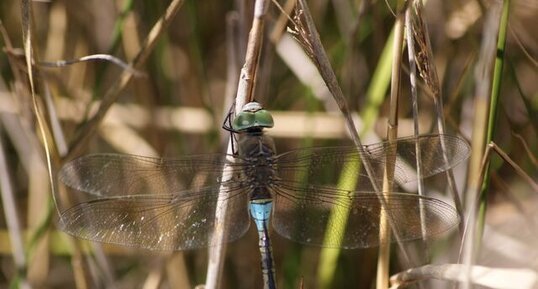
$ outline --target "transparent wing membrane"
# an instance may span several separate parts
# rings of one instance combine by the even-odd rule
[[[225,228],[224,242],[234,240],[244,234],[249,224],[247,205],[248,195],[244,188],[246,184],[242,178],[240,166],[241,159],[237,159],[238,163],[228,164],[232,169],[233,178],[225,183],[220,182],[226,155],[217,154],[194,156],[177,159],[162,159],[131,155],[109,154],[97,154],[82,157],[66,164],[59,173],[59,179],[70,188],[73,196],[77,197],[76,205],[61,211],[60,222],[63,230],[70,234],[89,240],[157,250],[178,250],[199,248],[213,245],[211,239],[215,226],[214,217],[219,194],[228,201],[228,206],[225,224],[231,224]],[[220,193],[221,185],[224,191]]]
[[[66,164],[59,173],[59,179],[68,186],[76,190],[99,196],[119,196],[153,194],[169,194],[184,191],[188,189],[192,190],[219,183],[225,161],[226,155],[220,154],[197,155],[176,159],[169,159],[155,158],[132,155],[110,154],[93,154],[76,159]],[[239,170],[241,160],[236,158],[237,162],[229,165]]]
[[[273,219],[273,227],[281,235],[296,242],[312,245],[340,248],[365,248],[379,245],[380,225],[381,211],[385,212],[393,228],[398,234],[402,241],[420,239],[423,235],[429,238],[434,237],[451,229],[459,223],[457,212],[452,206],[434,198],[422,197],[414,194],[400,193],[391,193],[384,196],[384,202],[379,199],[383,196],[370,192],[344,191],[319,187],[308,189],[282,185],[275,188],[275,211]],[[425,224],[424,230],[421,223]]]
[[[324,147],[300,149],[281,154],[277,160],[280,177],[292,181],[304,181],[313,184],[337,185],[342,175],[357,179],[358,187],[354,190],[363,191],[372,191],[373,187],[364,167],[364,161],[368,160],[373,170],[374,179],[379,187],[382,182],[386,159],[395,151],[396,158],[394,180],[401,184],[417,180],[416,170],[417,164],[416,145],[420,146],[421,156],[422,179],[447,170],[455,166],[468,157],[470,150],[469,145],[460,137],[445,135],[423,135],[418,137],[412,137],[400,138],[393,142],[384,142],[363,146],[364,153],[360,153],[356,147]],[[445,147],[448,163],[443,156],[443,142]]]
[[[364,146],[361,153],[354,147],[331,147],[299,149],[276,156],[269,154],[263,159],[254,151],[242,158],[234,156],[235,162],[227,162],[224,154],[210,154],[171,159],[152,158],[130,155],[109,154],[89,155],[67,163],[59,172],[59,179],[79,197],[71,208],[61,209],[61,226],[66,232],[85,239],[156,250],[178,250],[200,248],[234,240],[243,235],[249,226],[248,204],[254,190],[269,189],[274,200],[273,226],[278,233],[297,242],[333,247],[360,248],[378,245],[381,212],[384,211],[402,240],[411,240],[424,236],[431,237],[450,229],[460,221],[453,207],[441,201],[412,194],[392,193],[385,196],[385,202],[376,194],[364,168],[364,161],[368,160],[374,172],[374,181],[380,186],[387,155],[395,151],[395,181],[402,183],[416,180],[416,145],[420,147],[423,177],[427,177],[452,168],[467,157],[470,149],[467,143],[459,137],[444,135],[425,135],[417,137],[410,137]],[[218,201],[225,199],[228,203],[226,218],[215,224],[215,210],[223,205]],[[232,177],[224,182],[221,177],[225,165],[229,166]],[[224,230],[224,238],[216,242],[211,238],[216,230]],[[262,143],[253,138],[252,150],[259,148]],[[443,150],[447,156],[445,161]]]
[[[219,187],[210,187],[198,191],[194,194],[180,197],[172,195],[137,195],[125,197],[108,197],[78,204],[62,212],[60,219],[60,224],[63,230],[70,234],[89,240],[155,250],[180,250],[200,248],[234,240],[242,236],[248,228],[249,222],[247,207],[248,202],[247,195],[239,187],[229,190],[226,197],[227,201],[227,209],[226,220],[222,223],[227,225],[220,228],[225,231],[224,239],[217,241],[211,238],[216,228],[215,219],[215,211],[218,205],[218,195]]]

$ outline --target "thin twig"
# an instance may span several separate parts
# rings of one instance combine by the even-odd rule
[[[486,150],[492,149],[505,161],[514,169],[516,173],[530,185],[535,192],[538,192],[538,183],[530,176],[514,161],[499,147],[493,142],[492,143],[491,141]]]
[[[96,61],[104,61],[112,63],[116,65],[122,69],[127,71],[131,73],[135,76],[144,76],[144,73],[135,69],[120,59],[112,55],[104,54],[95,54],[91,55],[87,55],[76,59],[65,60],[49,61],[42,61],[36,64],[39,66],[46,67],[63,67],[71,65],[85,62]]]
[[[524,148],[529,158],[534,166],[538,167],[538,158],[533,154],[524,138],[519,134],[514,132],[512,132],[512,135],[518,139]]]

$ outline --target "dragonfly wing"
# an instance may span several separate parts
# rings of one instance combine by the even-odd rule
[[[355,179],[358,185],[354,190],[365,191],[373,191],[373,186],[365,168],[366,160],[372,169],[373,177],[377,187],[381,187],[386,161],[396,155],[395,161],[394,180],[401,184],[417,180],[416,174],[417,162],[417,148],[419,149],[421,158],[422,177],[429,177],[454,167],[469,156],[470,148],[466,141],[459,137],[439,134],[433,134],[400,138],[391,143],[387,141],[363,146],[363,151],[359,152],[355,146],[343,147],[320,147],[300,149],[281,154],[277,158],[277,164],[279,175],[282,179],[294,182],[308,182],[317,185],[336,186],[344,174],[348,178]],[[442,153],[446,152],[446,159]]]
[[[387,217],[393,233],[396,232],[402,242],[422,238],[423,234],[429,238],[433,237],[449,230],[459,223],[457,212],[452,206],[437,199],[404,193],[389,193],[382,202],[380,196],[372,192],[348,191],[326,187],[310,186],[306,187],[291,183],[283,182],[272,188],[275,201],[275,211],[273,219],[273,227],[281,235],[287,238],[301,243],[326,247],[353,248],[365,248],[379,245],[379,235],[383,227],[381,220],[382,210]]]
[[[417,179],[416,173],[418,160],[417,149],[420,153],[420,162],[422,178],[429,177],[453,168],[470,156],[470,146],[465,140],[458,136],[441,134],[428,134],[417,136],[399,138],[396,143],[384,142],[384,151],[395,151],[390,149],[395,148],[397,158],[396,161],[398,169],[399,178],[406,182],[413,181]],[[374,148],[374,150],[379,151],[379,147]]]
[[[180,250],[200,248],[234,240],[240,237],[248,230],[249,220],[247,208],[248,196],[242,187],[228,188],[227,193],[219,194],[220,186],[206,188],[181,195],[133,195],[125,197],[105,197],[81,203],[61,212],[60,219],[60,225],[65,232],[80,238],[101,242],[155,250]],[[221,209],[226,208],[226,217],[217,224],[215,220],[215,212],[217,208]],[[223,230],[223,239],[214,238],[216,230]],[[227,207],[218,201],[219,196],[227,200]]]
[[[94,154],[81,157],[65,164],[59,172],[59,179],[70,188],[97,196],[121,196],[151,194],[168,194],[175,193],[189,189],[196,189],[219,184],[226,156],[222,154],[216,154],[192,156],[176,159],[164,159],[132,155],[112,154]],[[230,163],[231,168],[237,168],[241,164],[235,163]]]
[[[346,175],[348,178],[357,180],[361,190],[369,191],[374,190],[365,168],[363,161],[368,158],[370,164],[374,169],[374,181],[379,185],[382,180],[382,174],[385,162],[383,158],[378,158],[365,157],[357,152],[356,147],[315,147],[295,150],[282,154],[277,157],[277,168],[279,178],[285,181],[295,183],[303,183],[315,186],[329,186],[336,187],[342,175]]]

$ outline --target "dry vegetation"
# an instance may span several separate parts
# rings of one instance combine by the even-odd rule
[[[189,288],[206,283],[207,249],[172,253],[143,251],[76,240],[56,229],[57,213],[52,197],[55,190],[58,204],[67,204],[69,197],[56,182],[55,174],[65,161],[90,152],[112,152],[170,157],[224,151],[228,136],[220,126],[235,96],[240,69],[243,65],[254,1],[154,1],[150,0],[82,1],[24,1],[0,0],[1,37],[0,42],[0,180],[2,195],[0,223],[0,288]],[[538,288],[537,198],[538,158],[538,10],[536,0],[510,0],[508,22],[503,22],[503,0],[428,0],[421,11],[411,13],[414,55],[417,67],[408,61],[408,44],[404,39],[394,50],[392,34],[403,1],[308,0],[308,4],[326,52],[364,143],[371,143],[387,137],[387,119],[391,120],[391,83],[398,75],[391,71],[392,51],[404,51],[397,67],[401,71],[398,107],[399,136],[413,135],[414,117],[420,125],[420,133],[440,131],[465,137],[472,146],[472,157],[452,172],[461,201],[460,213],[465,217],[466,241],[461,241],[461,231],[456,230],[424,245],[421,241],[405,245],[414,267],[433,263],[441,266],[423,267],[393,280],[427,279],[415,288],[452,288],[455,280],[463,287],[475,284],[499,288]],[[254,97],[274,114],[276,126],[271,131],[279,151],[314,145],[338,145],[350,143],[343,117],[333,97],[336,91],[325,85],[319,71],[326,67],[310,60],[320,55],[286,29],[301,31],[270,2]],[[319,260],[327,250],[299,245],[273,234],[277,280],[280,288],[372,288],[375,283],[377,249],[339,251],[334,264]],[[252,227],[245,237],[228,245],[220,288],[262,288],[256,235]],[[447,176],[443,174],[425,182],[428,194],[451,201]],[[488,171],[482,165],[487,139],[492,139],[513,163],[492,153]],[[104,53],[130,65],[126,68],[102,57],[68,66],[58,62]],[[417,70],[419,116],[413,116],[409,75]],[[411,268],[394,245],[390,274]],[[278,0],[283,9],[293,15],[293,1]],[[497,45],[504,27],[506,31],[506,48]],[[470,270],[452,263],[480,264]],[[444,106],[441,119],[437,111],[439,102]]]

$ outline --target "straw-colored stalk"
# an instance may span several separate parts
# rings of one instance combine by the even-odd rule
[[[252,101],[254,97],[253,93],[255,85],[256,74],[258,67],[260,52],[262,45],[265,17],[268,8],[269,0],[256,0],[255,5],[252,27],[249,36],[245,58],[245,63],[241,71],[235,101],[235,114],[240,112],[245,103]],[[217,207],[215,215],[215,232],[212,238],[211,243],[215,245],[210,247],[208,267],[205,288],[208,289],[216,289],[221,283],[225,252],[226,247],[223,243],[226,228],[224,223],[226,219],[227,201],[227,194],[221,193],[217,202]],[[231,167],[225,165],[223,169],[222,176],[223,183],[229,180],[233,177]],[[233,138],[230,138],[227,150],[228,155],[233,155]],[[220,191],[224,192],[226,188],[221,185]],[[233,158],[229,157],[226,161],[233,162]]]
[[[387,127],[387,139],[390,143],[396,140],[398,129],[398,104],[400,92],[402,49],[404,41],[404,28],[405,24],[404,1],[398,1],[398,11],[396,16],[395,31],[395,35],[393,45],[393,53],[390,100],[389,113]],[[381,210],[380,221],[380,243],[377,267],[376,288],[381,289],[388,288],[389,282],[391,226],[390,217],[385,214],[387,210]],[[393,151],[387,153],[386,163],[383,178],[382,192],[380,197],[384,197],[385,201],[384,207],[388,208],[389,198],[385,197],[393,191],[394,171],[396,152],[396,146],[390,146]]]

